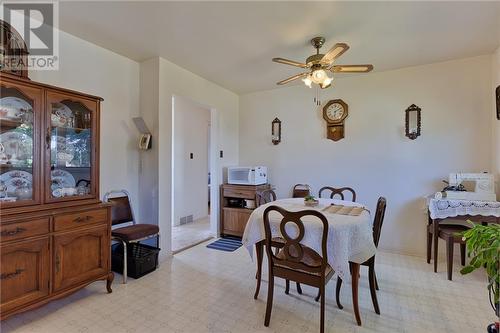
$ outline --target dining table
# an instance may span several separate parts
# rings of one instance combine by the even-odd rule
[[[321,212],[326,218],[328,222],[327,251],[328,263],[340,278],[344,281],[351,282],[353,302],[353,308],[357,324],[361,326],[361,318],[358,303],[358,288],[360,264],[374,256],[376,252],[376,247],[373,240],[372,220],[370,216],[370,212],[365,205],[356,202],[333,199],[319,198],[317,205],[313,207],[306,205],[303,198],[288,198],[277,200],[260,206],[252,212],[246,225],[242,239],[242,243],[249,253],[250,257],[254,260],[254,246],[259,274],[264,252],[263,248],[265,239],[264,220],[264,210],[270,206],[277,206],[293,212],[304,210],[315,210]],[[305,234],[300,243],[310,248],[322,255],[321,247],[322,226],[315,218],[305,216],[302,220],[305,227]],[[354,206],[363,208],[358,215],[345,215],[337,213],[331,213],[330,205]],[[269,217],[272,237],[282,237],[279,226],[282,218],[278,212],[272,212]]]

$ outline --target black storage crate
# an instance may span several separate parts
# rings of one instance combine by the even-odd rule
[[[158,263],[158,256],[160,249],[156,247],[149,246],[144,244],[136,243],[130,243],[127,247],[127,276],[135,279],[139,278],[155,270]],[[123,275],[123,247],[122,243],[117,243],[112,246],[112,270]]]

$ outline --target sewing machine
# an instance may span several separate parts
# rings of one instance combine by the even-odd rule
[[[443,198],[461,200],[495,201],[496,199],[494,180],[494,176],[492,174],[484,173],[450,173],[448,185],[443,192],[437,192],[436,197],[440,196]],[[450,188],[451,188],[460,190],[450,190]]]

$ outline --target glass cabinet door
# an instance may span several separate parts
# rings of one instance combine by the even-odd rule
[[[2,80],[0,88],[0,207],[5,208],[39,203],[39,164],[40,156],[38,146],[40,133],[39,128],[42,92],[38,89]]]
[[[86,198],[94,198],[96,186],[95,164],[95,140],[96,114],[97,106],[95,102],[81,98],[54,93],[48,93],[47,104],[48,112],[48,126],[46,135],[47,157],[50,169],[46,171],[50,182],[46,186],[47,201],[72,200]]]

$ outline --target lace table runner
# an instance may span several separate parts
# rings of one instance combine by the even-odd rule
[[[428,207],[431,219],[442,219],[466,215],[477,216],[489,216],[500,217],[500,202],[494,201],[477,201],[463,200],[441,199],[430,198]]]

